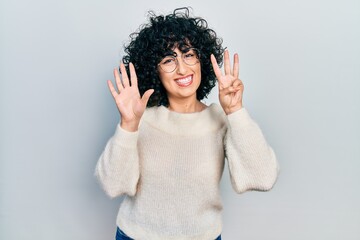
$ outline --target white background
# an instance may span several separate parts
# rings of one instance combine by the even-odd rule
[[[158,13],[170,13],[175,7],[192,6],[194,15],[204,17],[223,39],[231,53],[239,52],[241,64],[241,77],[245,85],[245,106],[261,127],[269,142],[276,151],[281,167],[281,174],[274,189],[267,193],[252,192],[238,195],[231,189],[227,167],[221,184],[224,207],[223,240],[302,240],[306,239],[335,240],[360,240],[360,94],[360,2],[356,0],[323,0],[185,1],[55,0],[0,0],[0,7],[0,239],[8,240],[75,239],[114,239],[116,214],[121,199],[110,200],[101,189],[93,175],[96,162],[120,118],[106,85],[106,79],[112,79],[112,70],[120,61],[124,44],[128,42],[128,35],[146,21],[147,11],[151,9]],[[206,103],[217,102],[217,95],[215,90]]]

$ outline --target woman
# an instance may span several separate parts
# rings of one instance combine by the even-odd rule
[[[219,184],[224,166],[224,158],[228,160],[232,186],[236,192],[241,193],[250,190],[266,191],[271,189],[277,178],[278,170],[276,158],[256,123],[251,119],[242,102],[244,86],[239,77],[239,65],[238,54],[234,55],[233,66],[231,66],[229,54],[221,45],[221,41],[213,30],[209,29],[204,19],[189,16],[189,10],[185,9],[177,9],[171,14],[164,16],[151,16],[149,24],[143,26],[139,32],[131,35],[131,42],[125,49],[126,55],[120,65],[120,74],[115,68],[114,72],[116,87],[108,80],[108,86],[115,101],[121,117],[121,121],[101,156],[96,167],[96,175],[108,195],[112,197],[125,196],[118,213],[117,220],[118,229],[116,239],[161,239],[172,240],[195,239],[200,240],[221,239],[222,223],[221,218],[222,206],[219,189]],[[219,88],[219,100],[221,107],[215,103],[208,106],[201,102],[215,85],[217,79]],[[219,68],[224,54],[224,74]]]

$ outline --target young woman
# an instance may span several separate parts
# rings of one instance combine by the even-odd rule
[[[117,127],[114,135],[108,142],[96,166],[96,175],[109,197],[125,196],[118,213],[116,239],[202,240],[221,239],[222,223],[221,218],[222,206],[219,188],[219,184],[224,168],[224,160],[227,159],[233,188],[237,193],[253,190],[266,191],[272,188],[277,178],[278,167],[275,155],[258,126],[250,117],[242,102],[244,86],[239,77],[239,65],[238,54],[234,55],[232,67],[228,51],[221,46],[222,42],[204,19],[190,16],[187,8],[175,10],[171,15],[151,15],[149,23],[141,28],[139,32],[131,35],[131,42],[125,49],[126,55],[120,65],[120,75],[117,69],[114,70],[116,88],[110,80],[108,86],[119,110],[121,121]],[[207,107],[202,101],[216,84],[216,78],[218,82],[220,106],[214,103]],[[218,64],[222,63],[224,54],[224,74]]]

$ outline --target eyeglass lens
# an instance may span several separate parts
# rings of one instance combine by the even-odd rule
[[[178,60],[175,53],[174,55],[170,55],[165,57],[160,61],[159,65],[163,71],[168,72],[168,73],[172,72],[176,69],[178,62]],[[193,48],[189,48],[189,49],[181,54],[181,57],[184,63],[191,66],[192,65],[196,65],[194,64],[198,63],[199,58],[199,54],[197,49]]]

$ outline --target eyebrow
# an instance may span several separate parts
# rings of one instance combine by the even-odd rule
[[[163,58],[170,56],[175,57],[177,57],[177,53],[173,51],[169,50],[163,54]]]
[[[165,52],[163,56],[163,58],[170,56],[175,57],[177,57],[177,53],[171,50],[169,50]],[[187,48],[180,49],[181,54],[182,53],[186,53],[190,51],[193,47],[185,47]]]

